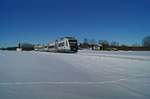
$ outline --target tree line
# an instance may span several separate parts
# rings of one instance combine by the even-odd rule
[[[86,48],[87,49],[94,49],[94,47],[98,47],[99,45],[100,49],[98,50],[130,50],[145,51],[143,50],[148,51],[150,51],[150,36],[147,36],[143,38],[141,45],[135,44],[134,44],[131,46],[123,44],[119,44],[119,42],[115,41],[110,42],[106,40],[97,40],[97,41],[94,39],[90,39],[84,38],[83,42],[79,44],[79,48],[82,49]]]
[[[13,51],[17,49],[18,48],[20,48],[25,51],[30,51],[34,50],[34,45],[29,43],[19,43],[17,46],[13,47],[0,48],[2,49],[0,50],[6,50]]]

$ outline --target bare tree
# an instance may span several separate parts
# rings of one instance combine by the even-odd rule
[[[143,41],[143,46],[146,47],[150,47],[150,36],[148,36],[144,38]]]
[[[96,40],[94,39],[95,38],[91,39],[91,45],[95,45],[96,44]]]
[[[113,41],[111,42],[111,46],[116,47],[120,46],[119,45],[119,42]]]
[[[84,38],[83,44],[88,44],[88,39],[86,38]]]
[[[109,42],[106,40],[99,40],[98,43],[99,44],[101,45],[103,50],[106,50],[109,46]]]

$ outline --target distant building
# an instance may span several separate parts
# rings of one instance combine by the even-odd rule
[[[16,51],[22,51],[22,48],[16,48]]]
[[[95,44],[94,46],[93,44],[92,50],[101,50],[101,45],[99,44]]]

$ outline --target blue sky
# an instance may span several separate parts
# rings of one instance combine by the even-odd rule
[[[96,38],[94,39],[99,40],[105,39],[109,41],[117,41],[122,44],[126,44],[131,45],[136,43],[140,44],[143,37],[150,35],[150,0],[1,0],[0,3],[0,46],[13,46],[20,42],[43,43],[47,43],[56,39],[63,36],[76,36],[81,42],[83,38]]]

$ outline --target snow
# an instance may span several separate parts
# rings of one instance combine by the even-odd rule
[[[149,85],[150,81],[150,52],[148,51],[115,51],[110,52],[106,51],[96,51],[82,50],[75,54],[60,53],[38,52],[31,51],[29,52],[3,51],[0,51],[0,97],[3,99],[51,99],[49,98],[56,99],[150,99],[150,89]]]

